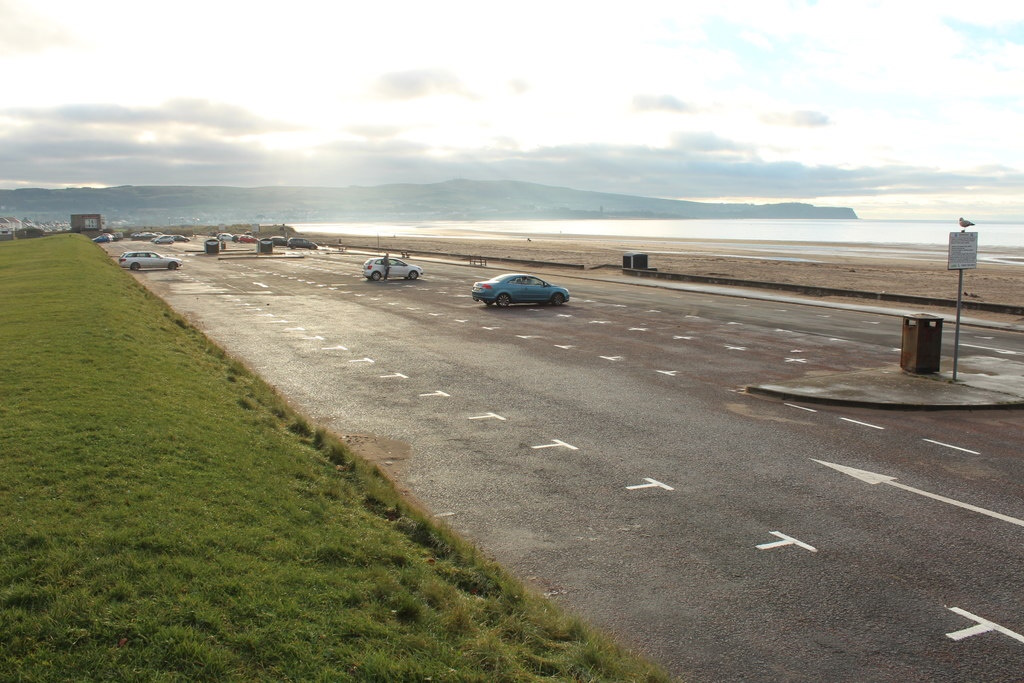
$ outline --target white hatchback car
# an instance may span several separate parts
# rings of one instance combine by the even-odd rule
[[[125,252],[120,255],[118,262],[121,267],[135,271],[144,268],[161,268],[175,270],[183,265],[182,259],[174,257],[164,256],[154,252],[142,251],[135,251],[133,252]]]
[[[416,265],[407,263],[399,259],[391,258],[387,260],[389,264],[388,278],[394,278],[415,279],[423,274],[423,268]],[[363,276],[368,279],[375,280],[383,279],[385,267],[384,263],[385,259],[382,257],[368,259],[363,265]]]

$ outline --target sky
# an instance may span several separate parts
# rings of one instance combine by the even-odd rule
[[[120,0],[0,0],[0,189],[148,185],[301,186],[338,187],[440,182],[456,178],[525,181],[585,190],[712,202],[771,203],[793,201],[854,208],[861,218],[1024,221],[1024,5],[1004,0],[787,1],[783,0],[635,0],[612,3],[577,0],[333,0],[295,0],[273,3],[227,0],[176,0],[171,4]]]

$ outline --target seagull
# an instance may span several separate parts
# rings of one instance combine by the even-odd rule
[[[962,229],[966,229],[967,228],[976,225],[968,220],[960,216],[959,220],[959,224]]]

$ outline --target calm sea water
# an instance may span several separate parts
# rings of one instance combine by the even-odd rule
[[[830,244],[911,245],[947,248],[950,232],[960,231],[957,222],[862,220],[573,220],[551,221],[492,221],[389,223],[306,223],[292,226],[299,232],[376,236],[393,236],[503,238],[534,235],[595,236],[627,242],[655,238],[662,239],[697,240],[710,242],[733,241],[813,242]],[[994,223],[970,228],[979,233],[979,253],[992,248],[1024,248],[1024,223]]]

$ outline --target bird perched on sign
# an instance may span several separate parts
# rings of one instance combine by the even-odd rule
[[[959,221],[960,227],[965,230],[967,228],[976,225],[968,220],[960,216]]]

